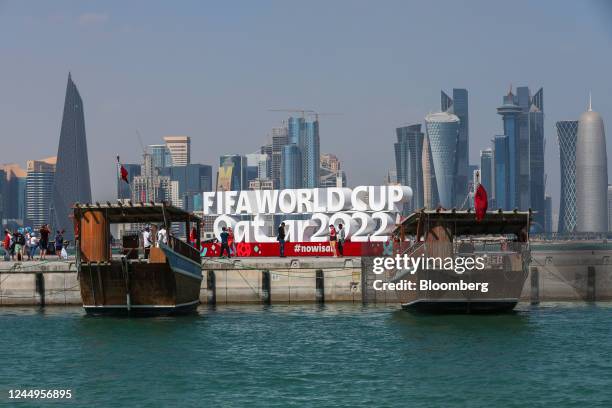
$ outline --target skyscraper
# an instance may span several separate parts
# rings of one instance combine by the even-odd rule
[[[0,169],[4,175],[2,186],[2,194],[3,196],[2,209],[4,219],[23,220],[25,217],[25,189],[27,172],[16,163],[0,165]]]
[[[414,193],[413,199],[408,206],[404,206],[404,210],[411,211],[418,209],[423,208],[424,204],[423,183],[423,145],[424,135],[421,129],[421,124],[412,125],[396,128],[397,141],[394,145],[397,180],[401,185],[410,186]]]
[[[272,164],[271,173],[273,182],[275,188],[280,188],[281,182],[281,163],[283,146],[288,145],[288,129],[285,123],[283,126],[274,128],[272,130]]]
[[[49,218],[52,198],[56,163],[56,156],[41,160],[29,160],[27,163],[27,168],[25,200],[26,213],[25,217],[33,228],[38,229],[44,224],[48,224],[50,222]]]
[[[244,189],[248,189],[248,185],[246,182],[245,170],[246,164],[246,158],[243,156],[238,154],[220,155],[220,162],[218,171],[217,186],[217,190],[222,191],[239,191]]]
[[[576,150],[576,184],[577,232],[606,232],[608,224],[607,201],[608,176],[605,134],[603,121],[600,115],[593,111],[589,100],[588,111],[582,114],[579,120]]]
[[[544,162],[544,116],[543,89],[541,88],[532,96],[528,87],[517,87],[515,96],[511,89],[503,98],[503,104],[497,108],[498,114],[502,116],[504,133],[506,140],[506,166],[505,171],[508,187],[504,203],[497,199],[497,204],[500,208],[509,209],[518,208],[524,210],[531,208],[535,210],[536,229],[542,229],[545,223],[545,185]],[[495,180],[499,180],[496,175]]]
[[[468,94],[466,89],[453,88],[453,97],[451,98],[443,91],[441,91],[441,111],[450,113],[456,115],[459,119],[455,164],[454,201],[454,206],[461,206],[466,197],[471,176],[469,169],[469,117]]]
[[[496,135],[493,140],[494,150],[494,179],[493,183],[494,187],[494,193],[495,203],[498,208],[505,209],[510,209],[509,198],[510,183],[508,181],[507,171],[508,169],[508,138],[504,135]]]
[[[608,185],[607,195],[608,215],[608,232],[612,232],[612,185]]]
[[[457,139],[459,128],[459,119],[456,115],[445,112],[440,112],[427,115],[425,119],[427,134],[429,139],[433,164],[435,172],[440,204],[446,208],[450,208],[454,206],[455,167]]]
[[[423,141],[422,156],[423,180],[423,206],[428,209],[432,209],[437,207],[439,203],[435,173],[432,159],[429,139],[426,134]]]
[[[319,187],[320,175],[320,149],[319,126],[319,122],[317,118],[315,121],[309,121],[305,122],[305,129],[299,145],[301,152],[302,174],[302,188],[315,188]]]
[[[561,233],[575,232],[577,216],[576,209],[576,147],[578,128],[578,121],[558,121],[556,125],[560,156],[560,169],[561,181],[559,211],[559,218],[557,231]]]
[[[503,117],[503,126],[505,139],[505,167],[504,171],[508,187],[506,191],[507,195],[497,200],[498,206],[503,209],[511,209],[519,206],[519,202],[518,198],[519,192],[519,179],[520,157],[519,152],[520,148],[519,117],[522,109],[516,103],[516,99],[511,89],[506,96],[504,96],[502,106],[498,107],[497,112]],[[498,141],[496,136],[495,144],[496,152],[496,171],[501,168],[498,164],[498,144],[502,141]],[[496,182],[501,179],[496,175]]]
[[[493,180],[493,176],[494,172],[493,167],[493,150],[490,148],[488,148],[480,151],[480,182],[488,193],[489,206],[493,208],[492,204],[494,195]]]
[[[163,139],[169,151],[173,166],[184,166],[190,164],[190,137],[186,136],[165,136]]]
[[[530,207],[536,211],[534,218],[537,231],[537,224],[545,227],[544,232],[552,232],[552,228],[551,224],[546,222],[551,220],[552,214],[547,214],[545,202],[545,181],[544,158],[544,116],[542,111],[534,104],[532,104],[528,113],[529,135],[529,177]],[[542,88],[538,93],[542,94]]]
[[[74,239],[74,226],[70,217],[72,212],[71,208],[76,202],[87,203],[92,201],[86,136],[85,127],[83,102],[76,86],[69,73],[59,142],[52,203],[51,222],[56,230],[64,230],[66,239],[70,240]]]
[[[283,145],[282,156],[281,187],[283,189],[290,189],[301,188],[302,178],[301,153],[298,146],[294,144],[289,144],[284,146]]]
[[[333,154],[321,154],[320,159],[320,178],[319,187],[323,188],[328,187],[346,187],[347,183],[345,172],[341,170],[341,163],[337,156]]]
[[[159,168],[172,166],[172,159],[170,151],[166,144],[156,144],[154,145],[149,145],[148,150],[151,155],[153,163],[153,166]]]

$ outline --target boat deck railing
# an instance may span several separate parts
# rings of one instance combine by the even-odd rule
[[[168,245],[169,247],[179,254],[184,256],[198,263],[202,262],[201,261],[201,257],[200,253],[196,248],[185,242],[171,235],[169,236]]]

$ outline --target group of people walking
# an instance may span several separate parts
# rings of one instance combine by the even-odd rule
[[[58,259],[62,257],[67,257],[63,235],[63,231],[57,231],[53,241],[50,246],[49,239],[51,232],[51,228],[46,224],[41,226],[37,233],[29,227],[23,228],[19,228],[13,231],[5,229],[2,244],[4,251],[4,261],[29,261],[34,260],[39,249],[40,251],[39,260],[46,260],[47,255],[57,255]]]

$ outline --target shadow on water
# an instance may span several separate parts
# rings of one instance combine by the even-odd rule
[[[389,321],[403,332],[427,332],[431,333],[440,332],[451,332],[459,335],[486,332],[490,334],[511,332],[515,334],[529,330],[531,324],[529,313],[522,311],[515,311],[510,313],[498,314],[433,314],[417,313],[401,310],[396,310],[391,313],[389,317]]]

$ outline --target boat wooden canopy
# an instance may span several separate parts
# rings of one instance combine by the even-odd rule
[[[478,221],[474,212],[466,210],[423,210],[411,214],[400,222],[396,227],[395,234],[417,235],[429,230],[438,224],[447,227],[455,236],[466,235],[504,235],[513,234],[519,236],[527,233],[532,219],[532,211],[501,211],[487,212],[485,216],[482,220]]]
[[[140,203],[134,204],[130,202],[126,204],[119,202],[115,204],[108,202],[106,203],[84,204],[76,203],[73,207],[76,216],[80,218],[85,212],[102,211],[109,223],[149,223],[194,222],[201,223],[201,218],[172,205],[167,204],[163,202],[159,203]]]

